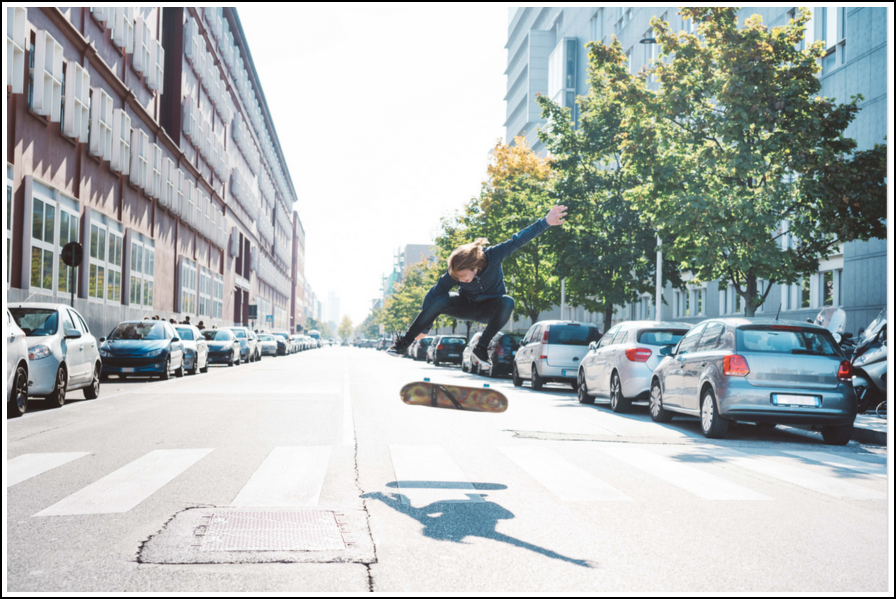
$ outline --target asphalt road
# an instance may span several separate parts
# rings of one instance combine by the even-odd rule
[[[163,382],[109,380],[97,400],[82,400],[76,391],[61,409],[50,410],[34,401],[25,417],[7,421],[7,461],[2,473],[6,489],[7,591],[212,592],[288,591],[311,592],[535,592],[888,591],[887,466],[885,452],[851,442],[847,447],[826,447],[817,434],[789,429],[762,431],[746,424],[733,427],[725,441],[704,440],[696,419],[677,418],[667,425],[653,424],[643,404],[627,415],[613,414],[606,405],[581,406],[570,388],[550,384],[543,393],[462,373],[459,368],[395,359],[369,349],[326,348]],[[397,394],[403,384],[425,377],[443,383],[489,384],[508,395],[511,407],[503,414],[470,413],[403,405]]]

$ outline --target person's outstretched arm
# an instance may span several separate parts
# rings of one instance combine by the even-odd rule
[[[558,205],[551,209],[545,217],[537,221],[528,227],[517,233],[509,240],[489,248],[489,257],[497,260],[500,262],[522,247],[538,235],[548,229],[550,226],[561,225],[565,223],[566,211],[566,206]]]

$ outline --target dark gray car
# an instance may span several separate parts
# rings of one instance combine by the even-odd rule
[[[842,353],[830,332],[819,326],[793,321],[724,318],[705,321],[689,331],[674,348],[664,348],[663,353],[668,355],[657,367],[651,380],[650,413],[656,422],[668,422],[676,412],[700,417],[703,434],[711,439],[725,437],[729,421],[744,421],[772,427],[778,424],[800,424],[821,425],[823,438],[827,444],[844,445],[849,442],[856,413],[856,398],[851,381],[853,374],[851,365]]]

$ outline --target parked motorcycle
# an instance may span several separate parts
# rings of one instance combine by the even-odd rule
[[[833,335],[841,350],[848,357],[852,356],[856,348],[856,343],[852,333],[845,332],[846,322],[846,315],[845,311],[839,308],[828,307],[821,310],[815,318],[814,324],[828,329]]]
[[[869,409],[873,409],[886,399],[887,371],[888,367],[887,360],[888,356],[887,337],[887,319],[886,310],[882,310],[876,319],[870,323],[857,341],[855,351],[851,360],[855,371],[853,382],[858,401],[858,412],[862,413]]]

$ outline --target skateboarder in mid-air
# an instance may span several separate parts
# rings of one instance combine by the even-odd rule
[[[404,336],[397,336],[387,353],[392,356],[403,356],[414,340],[423,338],[438,316],[447,315],[461,321],[470,320],[488,325],[472,352],[475,359],[484,364],[490,364],[487,352],[488,344],[509,320],[515,305],[514,299],[507,295],[502,268],[502,261],[549,227],[565,224],[566,206],[559,205],[552,208],[546,216],[516,234],[509,241],[490,247],[483,247],[488,241],[482,238],[454,250],[448,259],[448,269],[426,295],[420,312]],[[459,285],[459,293],[449,291]]]

